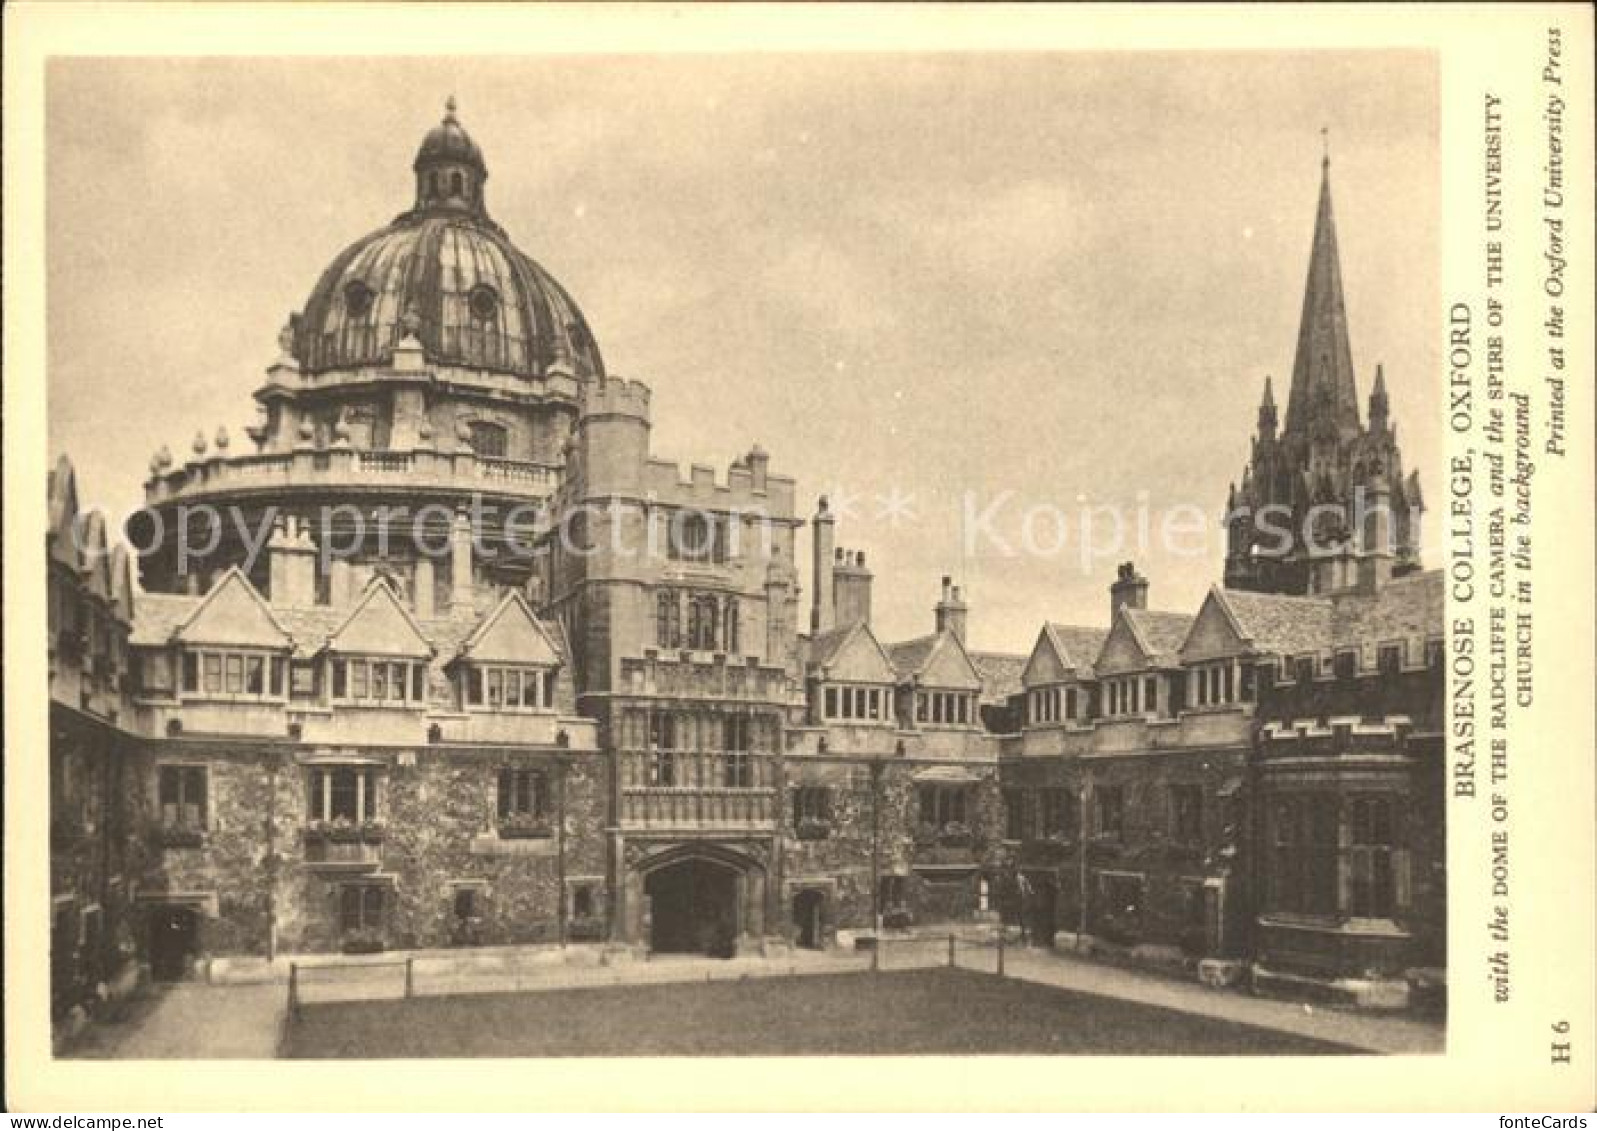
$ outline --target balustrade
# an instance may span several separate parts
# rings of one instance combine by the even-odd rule
[[[559,467],[525,460],[479,457],[471,452],[399,451],[334,448],[256,454],[199,461],[150,480],[146,487],[147,501],[156,502],[202,491],[224,490],[231,486],[254,489],[266,484],[282,487],[334,487],[347,484],[390,479],[418,486],[448,486],[482,482],[505,485],[510,490],[544,495],[558,486]]]

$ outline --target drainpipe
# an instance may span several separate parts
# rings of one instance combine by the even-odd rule
[[[265,821],[265,837],[267,940],[267,959],[269,964],[275,960],[277,947],[276,936],[277,927],[276,918],[275,892],[278,870],[275,851],[275,805],[279,756],[274,752],[268,752],[265,763],[268,777],[267,811]]]
[[[1081,950],[1088,923],[1088,876],[1087,857],[1089,833],[1088,822],[1092,784],[1090,773],[1083,775],[1079,806],[1078,891],[1078,925],[1076,948]]]
[[[557,857],[558,941],[561,948],[567,946],[568,928],[566,870],[566,761],[562,758],[556,761],[555,781],[556,789],[556,831]]]
[[[883,921],[880,890],[879,828],[880,794],[880,787],[882,775],[882,764],[873,760],[870,767],[872,790],[872,889],[871,893],[876,949],[880,952]]]

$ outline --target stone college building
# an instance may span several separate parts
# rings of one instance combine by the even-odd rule
[[[587,946],[611,962],[669,951],[720,955],[853,945],[875,934],[1009,929],[1027,942],[1162,964],[1278,992],[1396,1007],[1435,987],[1446,959],[1441,743],[1443,587],[1418,561],[1419,484],[1403,471],[1381,371],[1362,405],[1352,368],[1327,170],[1318,208],[1297,350],[1283,416],[1267,382],[1245,471],[1231,492],[1224,578],[1195,609],[1159,611],[1133,564],[1121,565],[1100,609],[1040,623],[1029,656],[973,651],[958,578],[928,579],[925,636],[882,640],[872,625],[873,573],[864,553],[843,548],[825,498],[812,508],[758,445],[723,470],[677,465],[650,451],[650,388],[612,375],[574,299],[490,218],[485,158],[451,108],[414,155],[414,206],[336,255],[281,333],[245,436],[200,435],[179,459],[164,448],[151,459],[144,509],[121,537],[80,507],[72,466],[63,458],[49,479],[48,571],[53,1002],[64,1017],[140,977],[185,978],[216,958],[506,945]],[[1295,536],[1272,544],[1254,516],[1269,505],[1294,518]],[[808,524],[811,555],[799,562],[795,535]]]

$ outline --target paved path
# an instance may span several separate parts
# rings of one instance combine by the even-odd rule
[[[1382,1053],[1443,1053],[1446,1030],[1437,1023],[1259,998],[1237,990],[1218,990],[1191,983],[1040,950],[1014,948],[1006,952],[1006,975],[1084,992],[1268,1028]]]
[[[178,983],[151,988],[149,996],[135,1004],[125,1022],[95,1026],[68,1055],[90,1058],[135,1059],[205,1059],[210,1058],[275,1059],[286,1001],[282,984],[215,986],[199,983]]]

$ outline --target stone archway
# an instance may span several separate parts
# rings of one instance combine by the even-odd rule
[[[649,948],[653,953],[694,953],[717,957],[733,957],[740,928],[737,872],[723,861],[699,856],[686,856],[649,872],[644,881],[644,891],[649,903]]]
[[[768,915],[765,905],[767,886],[763,858],[714,842],[680,842],[655,848],[644,845],[628,845],[629,867],[624,887],[625,909],[621,920],[624,939],[656,953],[690,953],[729,957],[764,938]]]

